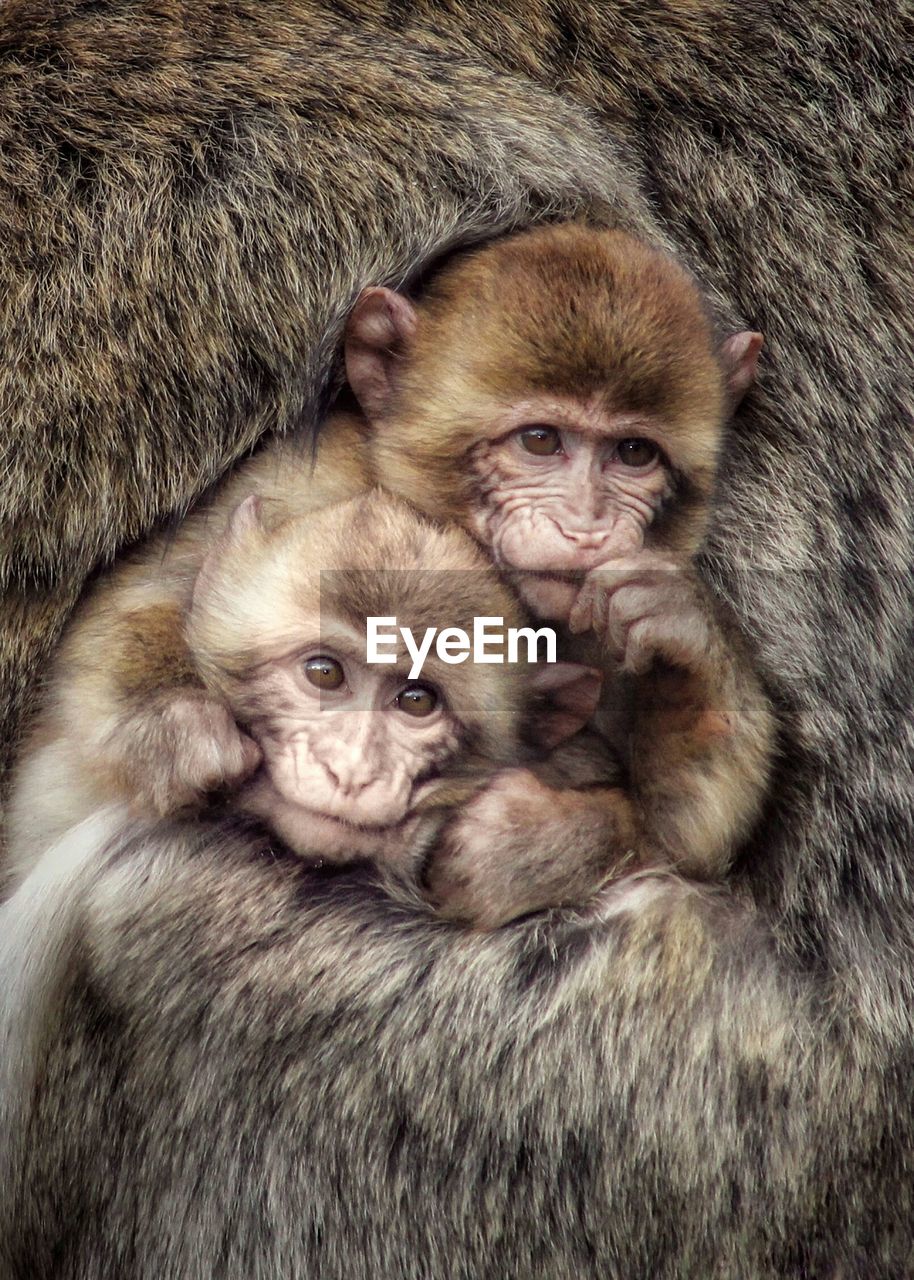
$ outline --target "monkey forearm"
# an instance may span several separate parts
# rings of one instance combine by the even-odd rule
[[[183,636],[182,589],[179,580],[160,580],[154,591],[138,587],[145,570],[130,564],[116,582],[104,583],[83,607],[61,644],[46,692],[45,701],[15,773],[9,807],[9,864],[17,879],[63,831],[103,805],[117,800],[149,814],[172,812],[191,798],[181,746],[192,740],[197,744],[205,727],[205,691],[196,676]]]
[[[14,1100],[21,1109],[4,1148],[11,1176],[0,1179],[0,1225],[14,1274],[50,1273],[53,1250],[62,1238],[88,1280],[123,1274],[201,1276],[217,1255],[229,1273],[422,1276],[478,1275],[527,1276],[521,1261],[537,1250],[537,1275],[578,1280],[585,1239],[588,1275],[788,1276],[801,1271],[774,1261],[821,1240],[820,1263],[876,1227],[890,1191],[900,1233],[907,1238],[911,1207],[908,1149],[897,1126],[912,1110],[903,1091],[891,1116],[881,1103],[902,1051],[857,1032],[842,985],[789,967],[762,916],[725,893],[707,894],[671,877],[643,881],[626,909],[613,889],[601,910],[475,935],[443,926],[370,890],[358,873],[329,879],[265,855],[269,846],[217,831],[163,829],[126,842],[89,895],[64,887],[79,925],[82,962],[20,998],[43,1034],[41,1060],[28,1061]],[[181,1231],[173,1230],[175,1169],[192,1195]],[[262,1199],[263,1185],[283,1187],[266,1221]],[[480,1161],[486,1161],[486,1212],[477,1213]],[[115,1004],[121,1016],[98,1018],[99,991]],[[466,1158],[455,1163],[449,1135],[456,1133]],[[359,1258],[352,1253],[353,1213],[359,1220]],[[444,1177],[450,1192],[443,1200],[430,1192]],[[810,1264],[803,1274],[829,1276],[828,1268]],[[670,1231],[670,1203],[684,1207]]]
[[[668,671],[650,673],[636,679],[635,702],[638,712],[633,730],[630,761],[632,790],[647,848],[654,849],[689,876],[716,876],[725,871],[736,845],[757,818],[769,780],[776,725],[769,701],[740,644],[720,633],[709,676]]]

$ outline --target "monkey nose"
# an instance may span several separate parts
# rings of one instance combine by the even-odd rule
[[[606,538],[605,532],[593,529],[586,530],[571,530],[566,532],[566,537],[573,541],[576,545],[590,549],[596,549],[603,545]]]
[[[376,779],[377,772],[367,761],[347,751],[336,754],[332,759],[321,762],[333,785],[339,792],[347,797],[356,797]]]
[[[328,743],[320,755],[321,763],[336,788],[347,797],[356,796],[377,780],[380,772],[378,754],[373,742],[374,734],[370,716],[362,720],[353,718],[353,722],[346,726],[347,731]]]
[[[569,526],[550,516],[550,522],[563,540],[580,549],[597,549],[603,545],[607,536],[607,530],[598,527],[593,523],[589,523],[584,527],[577,528]]]
[[[591,527],[579,529],[558,526],[560,532],[565,539],[573,544],[576,548],[584,550],[597,550],[606,542],[607,532],[598,528]]]

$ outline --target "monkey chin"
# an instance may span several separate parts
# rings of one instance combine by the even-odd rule
[[[581,586],[581,574],[566,577],[559,574],[545,572],[541,573],[523,571],[512,575],[512,582],[524,602],[538,618],[549,621],[567,622]]]
[[[259,818],[294,853],[303,858],[326,861],[343,864],[368,859],[382,859],[391,866],[407,859],[412,833],[418,820],[408,812],[397,822],[375,827],[358,825],[301,804],[291,802],[276,790],[259,781],[246,789],[239,799],[238,808]]]

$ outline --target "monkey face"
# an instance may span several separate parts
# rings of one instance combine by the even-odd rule
[[[625,233],[571,224],[528,231],[457,257],[440,272],[415,304],[390,289],[371,288],[359,297],[346,330],[348,380],[372,430],[375,474],[380,482],[434,517],[458,522],[492,552],[499,567],[528,574],[520,585],[527,603],[542,617],[564,621],[575,599],[574,578],[649,547],[684,562],[696,553],[705,532],[724,420],[753,379],[762,336],[743,332],[718,345],[708,309],[696,283],[672,257]]]
[[[333,649],[322,642],[303,655],[271,663],[258,676],[258,700],[262,710],[250,727],[263,752],[265,777],[285,805],[299,808],[303,823],[313,814],[359,828],[383,828],[397,825],[417,803],[422,786],[459,747],[459,726],[440,692],[427,681],[406,681],[385,669],[366,666],[364,653],[339,641]]]
[[[545,397],[514,404],[504,425],[510,428],[476,447],[470,460],[479,486],[471,517],[472,532],[490,547],[499,566],[524,572],[517,582],[526,599],[540,616],[566,618],[582,574],[610,561],[639,551],[659,507],[674,489],[669,465],[657,439],[663,436],[654,424],[630,415],[602,413],[598,403],[583,405],[569,398]]]

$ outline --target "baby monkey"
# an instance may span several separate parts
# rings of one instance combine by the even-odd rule
[[[100,803],[125,796],[143,813],[169,813],[196,804],[214,787],[236,788],[257,764],[253,748],[222,702],[201,685],[183,627],[201,565],[239,502],[253,492],[270,508],[302,515],[380,484],[434,518],[463,527],[513,580],[535,613],[564,627],[567,658],[600,667],[604,690],[590,729],[608,743],[622,769],[621,783],[591,776],[586,745],[567,785],[530,768],[505,768],[456,815],[429,870],[430,889],[448,915],[489,926],[555,903],[579,901],[608,877],[638,866],[667,865],[699,878],[720,876],[758,814],[770,767],[774,723],[767,699],[735,626],[701,581],[692,563],[704,536],[725,422],[754,377],[762,337],[746,331],[719,341],[695,281],[670,256],[622,232],[566,224],[518,234],[456,256],[431,279],[418,301],[386,288],[367,288],[355,304],[344,339],[347,376],[358,408],[334,412],[322,426],[315,468],[296,444],[274,442],[244,466],[166,542],[153,542],[97,585],[66,635],[50,676],[48,696],[14,783],[10,828],[13,857],[28,863],[59,832]]]
[[[595,878],[660,863],[699,878],[721,876],[758,813],[769,775],[774,733],[772,711],[739,633],[720,603],[712,599],[693,566],[706,529],[726,420],[754,379],[762,337],[749,331],[718,340],[697,283],[670,256],[624,233],[567,225],[533,230],[456,257],[433,278],[419,303],[386,289],[367,289],[357,301],[345,339],[348,379],[374,430],[374,474],[385,487],[468,529],[508,573],[536,614],[565,624],[568,656],[600,665],[605,674],[603,698],[593,726],[614,746],[625,775],[622,786],[555,790],[529,769],[504,772],[456,818],[430,876],[433,889],[450,914],[490,925],[552,903],[574,900],[586,864]]]
[[[505,627],[523,628],[525,617],[517,601],[477,545],[456,527],[437,527],[397,500],[377,491],[302,517],[274,520],[256,496],[242,502],[201,568],[188,614],[186,643],[206,689],[227,706],[260,757],[259,768],[228,797],[230,808],[256,814],[295,852],[336,862],[368,858],[411,872],[423,817],[472,794],[497,767],[532,756],[521,730],[545,735],[550,744],[582,727],[595,706],[599,682],[590,670],[561,664],[530,666],[520,661],[456,666],[431,649],[418,679],[408,677],[412,658],[402,650],[392,662],[369,664],[366,659],[366,619],[393,616],[417,638],[446,624],[471,633],[475,616],[503,618]],[[509,656],[490,643],[489,651],[505,660]]]
[[[184,706],[172,698],[170,712],[181,716],[183,754],[203,760],[212,747],[214,708],[225,712],[223,748],[233,747],[232,767],[214,769],[212,784],[174,811],[187,816],[213,806],[256,816],[296,854],[337,863],[369,859],[407,875],[414,873],[447,808],[472,795],[498,767],[533,758],[535,736],[551,746],[584,726],[597,704],[599,674],[568,664],[533,666],[518,661],[454,666],[432,649],[425,657],[421,680],[408,676],[413,657],[402,651],[383,664],[367,662],[366,619],[393,616],[417,638],[443,624],[471,633],[475,617],[502,618],[505,627],[523,631],[526,615],[483,551],[458,528],[437,526],[379,490],[303,514],[290,514],[289,506],[250,496],[238,505],[208,551],[194,582],[183,622],[187,670],[206,695],[202,701],[191,686]],[[614,762],[592,743],[590,767],[611,776]],[[120,794],[139,815],[150,811],[144,792]],[[147,767],[167,778],[170,761],[147,757]],[[508,660],[508,656],[489,640],[489,652]]]

